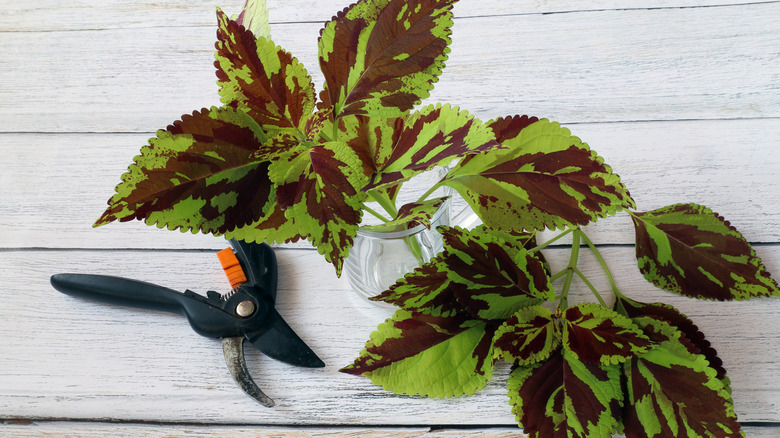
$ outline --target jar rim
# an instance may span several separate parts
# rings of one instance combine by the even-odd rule
[[[382,240],[399,239],[409,237],[428,229],[424,224],[420,224],[414,227],[404,230],[382,232],[384,231],[374,231],[363,229],[362,227],[357,230],[357,235],[363,238],[382,239]],[[434,223],[440,219],[443,214],[449,210],[452,198],[448,197],[434,214],[431,218],[431,223]]]

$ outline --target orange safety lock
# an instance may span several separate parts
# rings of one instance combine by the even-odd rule
[[[223,269],[229,280],[232,289],[236,289],[243,283],[247,281],[247,279],[238,260],[231,248],[226,248],[216,253],[219,259]]]

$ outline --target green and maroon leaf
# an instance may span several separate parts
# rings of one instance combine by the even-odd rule
[[[363,226],[362,228],[368,230],[376,232],[391,232],[407,230],[421,225],[430,229],[432,219],[449,197],[433,198],[427,201],[407,203],[398,209],[398,214],[394,220],[378,225]]]
[[[238,23],[229,19],[222,11],[217,11],[219,25],[217,36],[215,65],[217,70],[219,93],[224,104],[249,113],[264,129],[287,128],[294,132],[302,128],[313,112],[316,99],[314,85],[306,70],[295,58],[268,39],[262,37],[258,38]]]
[[[725,386],[729,386],[722,360],[718,357],[716,349],[711,344],[697,326],[685,315],[673,306],[663,303],[642,303],[620,297],[616,297],[615,309],[622,312],[627,316],[631,318],[635,318],[643,316],[655,317],[663,320],[682,332],[695,348],[690,352],[703,354],[707,359],[711,367],[717,371],[717,379],[724,381]]]
[[[494,346],[496,358],[519,365],[526,365],[546,360],[561,346],[561,334],[556,323],[556,319],[550,311],[542,306],[531,306],[518,311],[499,327],[494,337]]]
[[[459,303],[475,317],[487,320],[504,320],[521,308],[536,304],[554,298],[554,292],[542,262],[522,248],[511,245],[502,239],[500,234],[494,234],[488,227],[479,227],[469,231],[458,228],[440,227],[445,242],[444,255],[452,288]]]
[[[738,300],[775,295],[780,297],[780,290],[776,281],[770,276],[761,260],[739,232],[720,216],[704,206],[695,204],[677,204],[648,212],[632,214],[636,232],[636,254],[639,268],[647,280],[660,288],[694,298],[721,300]]]
[[[403,125],[395,124],[396,131],[393,136],[392,151],[387,159],[377,170],[377,174],[368,188],[384,187],[397,184],[409,179],[413,176],[438,166],[447,166],[452,160],[470,155],[500,148],[491,130],[465,111],[446,105],[430,105],[403,118]]]
[[[369,377],[373,383],[396,393],[443,398],[473,393],[482,388],[491,377],[494,363],[492,347],[492,339],[495,330],[483,322],[472,320],[463,320],[460,316],[438,317],[399,309],[393,316],[378,327],[355,362],[339,371]]]
[[[116,193],[109,201],[109,206],[94,226],[100,226],[115,220],[126,221],[137,219],[163,227],[220,234],[251,224],[264,215],[273,193],[273,186],[268,177],[268,163],[263,156],[256,155],[267,139],[260,127],[248,115],[230,108],[195,111],[157,133],[141,151],[122,178],[122,182],[116,187]]]
[[[358,190],[366,182],[359,160],[353,149],[341,142],[328,142],[318,146],[298,148],[298,153],[272,163],[271,178],[277,186],[277,201],[284,210],[287,219],[294,219],[299,234],[308,238],[317,249],[336,269],[337,274],[340,275],[344,259],[348,254],[361,219],[361,208],[364,195]]]
[[[513,414],[525,433],[531,438],[573,438],[608,437],[616,431],[623,407],[623,394],[621,386],[621,373],[618,365],[603,365],[591,364],[579,361],[569,352],[559,350],[546,361],[517,367],[511,372],[507,387]]]
[[[495,228],[525,231],[582,225],[633,206],[634,202],[620,179],[603,160],[583,142],[557,123],[533,118],[515,117],[510,119],[502,118],[490,123],[498,140],[506,149],[469,156],[456,165],[444,179],[444,183],[456,189],[469,203],[485,224]]]
[[[224,234],[226,239],[235,239],[250,242],[257,242],[276,243],[280,244],[285,243],[295,242],[303,238],[298,232],[298,228],[292,217],[288,219],[285,215],[284,211],[278,204],[274,203],[268,207],[268,211],[262,218],[255,222],[246,226],[237,228]]]
[[[369,299],[390,303],[396,305],[403,309],[435,316],[453,316],[463,310],[456,300],[450,287],[451,283],[447,274],[448,269],[441,256],[438,256],[417,268],[398,281],[387,290]]]
[[[255,37],[263,37],[270,40],[270,30],[268,13],[266,0],[246,0],[244,5],[240,13],[235,19],[236,22],[252,32]]]
[[[339,140],[344,141],[355,149],[370,168],[372,174],[387,161],[397,140],[397,136],[402,132],[404,124],[404,118],[400,117],[388,118],[370,117],[359,115],[343,116],[338,120]]]
[[[428,96],[443,69],[447,56],[452,24],[451,7],[455,0],[361,0],[336,15],[322,30],[319,41],[319,54],[320,66],[325,78],[321,107],[333,107],[336,118],[351,114],[362,114],[385,117],[395,117],[403,115]]]
[[[566,309],[563,316],[565,322],[563,330],[563,342],[564,348],[580,360],[590,363],[615,364],[623,362],[636,354],[646,351],[651,346],[651,342],[643,332],[631,319],[603,306],[593,303],[584,303]]]
[[[744,436],[737,421],[728,392],[704,356],[691,353],[687,338],[667,322],[651,317],[639,317],[634,320],[658,343],[655,347],[634,357],[623,365],[627,383],[627,396],[625,414],[623,421],[626,437],[737,437]]]

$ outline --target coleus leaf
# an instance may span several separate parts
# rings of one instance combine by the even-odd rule
[[[383,118],[379,117],[370,117],[359,115],[341,117],[338,121],[339,138],[347,143],[357,151],[370,168],[371,175],[387,161],[400,134],[404,128],[404,117]]]
[[[663,303],[642,303],[627,299],[623,297],[617,297],[614,306],[617,311],[622,313],[631,318],[635,318],[643,316],[647,316],[660,319],[668,323],[681,332],[696,349],[691,353],[700,353],[704,355],[712,368],[716,370],[718,379],[722,381],[728,386],[728,381],[722,360],[718,357],[717,352],[710,342],[705,339],[705,336],[695,324],[685,315],[673,306]]]
[[[451,287],[452,283],[448,277],[448,267],[440,254],[399,280],[387,290],[370,299],[376,301],[380,301],[396,305],[403,309],[435,316],[452,316],[464,310],[456,301]]]
[[[460,316],[438,317],[399,309],[392,318],[380,325],[353,364],[340,370],[345,373],[367,376],[375,384],[397,393],[443,398],[474,393],[483,387],[491,377],[494,363],[492,348],[493,328],[485,323],[473,320],[465,320]]]
[[[277,187],[277,201],[281,207],[285,209],[285,217],[293,220],[300,234],[308,238],[334,267],[339,276],[343,265],[343,259],[347,256],[361,220],[361,210],[363,195],[357,188],[362,187],[366,181],[359,159],[352,148],[342,142],[329,142],[311,147],[302,146],[282,156],[272,163],[268,173]]]
[[[527,365],[548,359],[561,346],[561,334],[553,314],[545,307],[537,305],[521,309],[513,315],[497,329],[494,338],[494,346],[496,358],[519,365]]]
[[[404,114],[428,96],[442,69],[447,56],[452,24],[451,7],[455,0],[361,0],[336,15],[322,30],[318,44],[320,65],[325,78],[324,90],[321,94],[322,107],[333,107],[335,118],[351,114],[364,114],[383,117],[396,117]]]
[[[627,437],[733,437],[744,436],[737,421],[729,395],[723,384],[717,377],[717,372],[710,367],[704,356],[692,353],[688,341],[682,333],[664,321],[649,317],[639,317],[634,319],[645,331],[657,345],[653,348],[636,356],[624,364],[624,371],[627,381],[627,399],[623,423]]]
[[[504,320],[521,308],[554,298],[554,292],[547,274],[541,261],[521,247],[512,245],[502,238],[501,234],[491,233],[490,229],[482,226],[469,231],[454,227],[440,227],[445,242],[444,257],[453,291],[459,303],[476,318],[487,320]]]
[[[589,363],[613,364],[622,363],[636,354],[646,351],[651,343],[640,328],[635,325],[632,320],[606,307],[593,303],[583,303],[566,309],[563,314],[564,326],[562,331],[564,348],[579,360]]]
[[[361,229],[377,232],[389,232],[406,230],[422,225],[429,229],[431,226],[431,220],[441,207],[450,197],[441,197],[419,202],[408,203],[399,208],[396,218],[391,221],[378,225],[364,225]]]
[[[696,204],[678,204],[643,213],[632,213],[636,234],[636,254],[639,268],[646,279],[655,285],[666,290],[694,298],[721,300],[740,300],[771,295],[780,296],[780,290],[776,281],[772,279],[760,259],[741,234],[720,216],[704,206]]]
[[[257,152],[264,150],[267,137],[255,121],[245,113],[228,108],[195,111],[157,133],[141,151],[122,178],[122,182],[116,187],[116,193],[109,201],[109,206],[94,226],[99,226],[115,220],[126,221],[137,219],[169,228],[221,234],[255,222],[265,214],[273,192],[272,184],[268,177],[268,158]]]
[[[444,178],[444,183],[456,189],[469,203],[486,225],[496,228],[520,231],[583,225],[628,207],[633,207],[634,203],[620,179],[603,160],[583,142],[557,123],[525,116],[509,118],[500,118],[489,123],[500,143],[508,148],[466,157]]]
[[[623,394],[621,386],[621,374],[619,365],[599,365],[579,361],[567,350],[559,350],[545,361],[517,367],[511,372],[507,387],[512,411],[523,430],[531,438],[609,437],[617,428],[623,402]]]
[[[502,322],[520,308],[536,304],[553,298],[554,292],[543,264],[538,258],[527,252],[517,240],[508,234],[481,227],[469,231],[452,227],[438,227],[445,240],[443,253],[417,269],[373,299],[395,304],[405,309],[437,315],[451,315],[458,312],[466,312],[475,318],[496,323]]]
[[[377,169],[377,174],[367,189],[394,185],[409,179],[413,176],[438,166],[447,166],[452,160],[472,154],[500,148],[491,130],[467,113],[449,105],[430,105],[403,117],[403,124],[394,123],[395,131],[391,137],[394,142],[390,145],[382,144],[377,147],[382,155],[381,149],[391,149],[390,155]]]
[[[219,9],[217,13],[219,25],[215,52],[219,92],[222,103],[249,113],[267,132],[277,128],[284,128],[292,131],[303,130],[304,125],[313,112],[315,103],[315,90],[312,81],[305,68],[295,58],[266,38],[256,36],[238,23],[230,19]]]
[[[243,26],[248,30],[257,38],[262,37],[270,41],[270,30],[268,13],[266,0],[246,0],[241,12],[235,19],[238,24]]]
[[[278,204],[274,202],[266,209],[267,213],[257,221],[250,224],[225,233],[225,239],[235,239],[248,242],[285,243],[295,242],[302,238],[296,225],[294,219],[286,217],[284,211]]]

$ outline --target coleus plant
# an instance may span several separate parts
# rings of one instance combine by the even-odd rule
[[[217,10],[216,70],[222,106],[192,112],[157,133],[130,166],[96,225],[138,219],[152,225],[251,241],[286,242],[307,238],[339,273],[366,212],[382,219],[386,230],[426,223],[444,201],[430,196],[438,187],[449,186],[465,199],[484,224],[473,231],[443,226],[444,251],[373,299],[399,306],[394,316],[379,326],[356,361],[341,371],[369,377],[374,383],[394,392],[442,398],[473,393],[485,386],[498,359],[514,364],[508,382],[509,401],[519,424],[531,437],[602,437],[620,430],[628,436],[740,436],[730,397],[729,382],[716,353],[693,322],[671,305],[636,301],[619,291],[598,250],[579,227],[621,211],[630,215],[636,228],[638,268],[651,283],[672,292],[700,299],[735,300],[780,295],[778,286],[740,233],[703,205],[681,204],[641,213],[624,185],[603,159],[559,123],[527,116],[503,117],[484,123],[455,106],[440,104],[420,106],[441,74],[449,50],[453,0],[361,0],[338,13],[323,27],[318,41],[319,63],[325,80],[319,98],[305,66],[271,41],[264,1],[249,0],[235,19]],[[611,305],[576,267],[582,243],[592,250],[608,274],[615,303]],[[450,166],[447,174],[416,201],[396,207],[399,188],[413,176],[440,166]],[[568,266],[553,274],[541,253],[545,247],[568,233],[573,241]],[[593,292],[597,302],[569,306],[568,295],[576,276]],[[563,229],[557,237],[538,244],[538,231]],[[368,206],[369,200],[384,207],[384,214]]]

